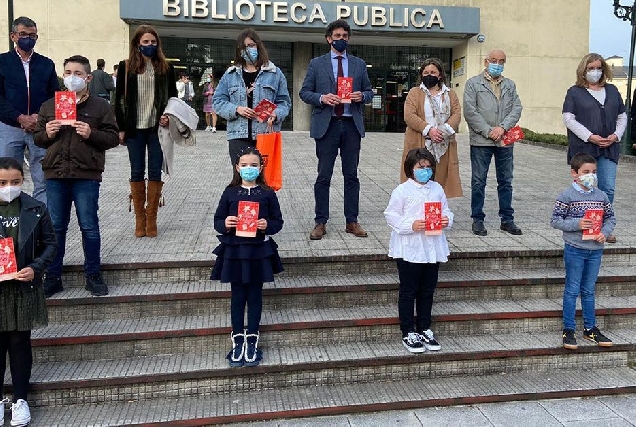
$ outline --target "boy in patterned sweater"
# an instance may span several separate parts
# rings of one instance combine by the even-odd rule
[[[597,162],[595,158],[586,153],[578,153],[570,160],[571,172],[574,182],[557,197],[552,215],[551,224],[554,228],[562,230],[564,242],[565,285],[563,297],[563,347],[572,350],[578,349],[575,334],[576,324],[575,320],[576,300],[580,293],[584,325],[583,338],[593,342],[602,347],[612,346],[612,341],[601,333],[596,325],[595,310],[595,285],[601,263],[604,243],[615,227],[616,221],[612,206],[606,194],[595,187],[596,181]],[[584,217],[587,209],[603,209],[603,217],[601,233],[592,240],[583,240],[583,230],[593,228],[593,221]]]

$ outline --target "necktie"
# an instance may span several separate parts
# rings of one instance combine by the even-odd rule
[[[338,61],[338,69],[337,76],[340,77],[344,77],[343,65],[342,64],[343,56],[338,55],[340,56],[335,56]],[[343,115],[344,109],[344,103],[343,105],[342,103],[335,106],[334,109],[336,116],[340,117]]]

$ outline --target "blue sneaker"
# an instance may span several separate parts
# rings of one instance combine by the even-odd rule
[[[253,367],[258,366],[262,360],[262,350],[258,349],[259,333],[254,334],[246,334],[246,349],[244,357],[244,366]]]
[[[245,345],[245,334],[241,333],[233,334],[232,332],[231,337],[233,347],[226,357],[228,360],[230,367],[240,367],[244,365]]]

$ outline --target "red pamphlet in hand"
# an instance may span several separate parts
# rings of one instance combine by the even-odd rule
[[[17,265],[13,241],[13,238],[9,237],[5,238],[0,238],[0,281],[4,281],[14,279],[17,275]]]
[[[236,235],[243,237],[256,237],[258,216],[259,212],[259,202],[239,201],[238,210],[238,223],[236,229]]]
[[[590,229],[583,229],[582,240],[594,240],[600,235],[603,223],[604,209],[587,209],[584,215],[584,219],[591,219],[593,222],[593,227]]]
[[[425,202],[424,207],[424,217],[426,225],[425,235],[442,235],[442,225],[441,221],[442,217],[442,209],[441,202]]]
[[[525,136],[523,132],[523,131],[519,125],[516,125],[504,134],[503,143],[504,146],[510,145],[517,141],[522,140]]]
[[[277,107],[277,105],[266,99],[263,99],[254,107],[254,111],[257,116],[257,120],[261,123],[268,119],[269,117],[274,111]]]
[[[351,103],[351,99],[350,97],[353,90],[353,77],[338,77],[337,86],[337,96],[341,98],[341,103]]]
[[[77,117],[76,104],[76,93],[69,91],[57,91],[55,94],[55,120],[61,121],[63,125],[69,125],[76,121]]]

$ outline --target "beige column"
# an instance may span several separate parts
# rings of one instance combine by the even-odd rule
[[[311,106],[303,102],[298,95],[303,83],[308,65],[312,57],[312,44],[305,42],[295,42],[293,47],[294,55],[293,83],[294,91],[291,97],[293,105],[293,131],[308,131],[310,128],[311,110]]]

